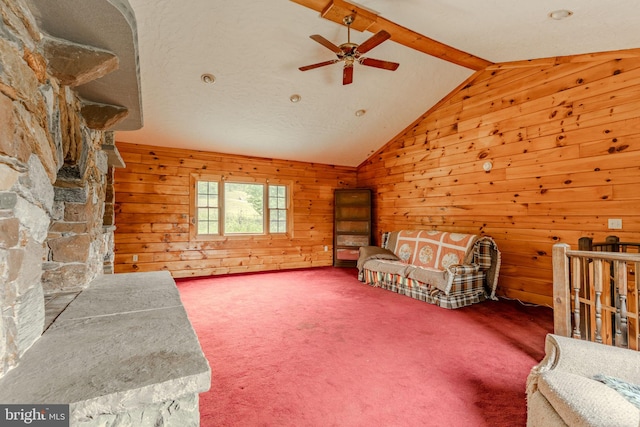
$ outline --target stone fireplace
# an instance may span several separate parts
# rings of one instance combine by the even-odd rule
[[[105,105],[100,111],[85,110],[88,101],[80,97],[75,87],[110,73],[117,64],[117,56],[100,49],[57,38],[41,31],[26,1],[1,2],[0,41],[0,201],[0,304],[2,311],[0,322],[0,377],[19,364],[20,358],[42,334],[45,322],[44,295],[83,289],[113,262],[113,208],[105,217],[106,195],[113,197],[112,184],[113,168],[121,165],[113,141],[113,131],[106,130],[126,116],[126,107]]]
[[[119,303],[109,307],[110,296],[119,295],[131,305],[142,304],[155,320],[136,319],[137,325],[146,321],[154,328],[165,329],[162,323],[168,319],[183,330],[187,345],[166,350],[182,354],[158,374],[162,384],[181,384],[186,371],[193,386],[185,388],[186,396],[175,386],[163,389],[147,377],[142,385],[127,384],[129,401],[121,403],[117,391],[104,394],[94,390],[90,403],[83,403],[83,393],[77,394],[72,401],[72,424],[101,425],[108,418],[110,425],[125,424],[132,414],[148,414],[147,407],[153,407],[155,411],[176,412],[178,401],[191,408],[187,418],[197,424],[197,392],[208,386],[208,368],[169,274],[158,276],[148,275],[144,281],[113,276],[114,248],[114,168],[124,166],[114,143],[113,129],[133,130],[142,126],[141,118],[135,18],[127,0],[13,0],[0,3],[0,404],[21,395],[21,404],[49,396],[38,395],[39,382],[29,388],[19,387],[35,377],[32,372],[58,360],[61,366],[73,363],[58,341],[75,347],[72,355],[81,359],[78,364],[102,359],[110,371],[104,371],[105,382],[117,374],[120,354],[109,354],[109,348],[92,347],[91,337],[98,329],[108,339],[111,330],[97,319],[92,323],[84,320],[95,315],[97,301],[101,310],[108,310],[108,318],[119,320],[110,327],[130,327]],[[118,342],[132,359],[147,357],[150,351],[161,353],[154,341],[138,349],[139,341]],[[83,42],[82,30],[94,32],[85,35],[85,39],[97,40],[96,34],[108,34],[120,39],[116,46],[125,46],[118,52]],[[106,31],[82,19],[98,19],[112,31]],[[49,388],[61,383],[54,378],[42,376]],[[59,314],[62,324],[47,329]],[[93,373],[73,371],[88,380]],[[130,286],[129,281],[145,284],[139,288]],[[94,290],[88,285],[100,281]],[[59,390],[59,397],[71,390]],[[144,393],[152,388],[153,397]],[[155,362],[152,356],[144,364]],[[166,414],[155,418],[167,420]],[[60,315],[70,302],[69,310]],[[100,413],[90,412],[99,407]]]
[[[113,252],[112,237],[106,236],[103,221],[109,169],[116,166],[102,148],[113,134],[97,123],[90,128],[82,112],[83,101],[73,89],[73,77],[88,80],[101,77],[104,58],[96,57],[93,63],[78,67],[63,64],[65,59],[91,54],[95,49],[42,34],[26,2],[1,2],[0,46],[0,255],[2,287],[0,291],[2,314],[0,321],[0,377],[19,364],[21,357],[43,332],[45,315],[44,295],[69,290],[81,290],[102,273],[104,261]],[[114,232],[107,227],[107,234]]]

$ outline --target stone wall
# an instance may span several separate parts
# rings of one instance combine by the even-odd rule
[[[104,204],[110,167],[108,153],[102,147],[112,135],[107,131],[90,129],[81,113],[83,104],[71,86],[63,85],[50,66],[52,62],[50,45],[52,39],[40,32],[33,16],[23,0],[0,0],[0,311],[0,378],[18,364],[20,358],[42,334],[44,322],[44,293],[81,289],[102,272],[105,260],[113,257],[113,227],[103,228]],[[65,42],[57,40],[55,45],[64,50]]]

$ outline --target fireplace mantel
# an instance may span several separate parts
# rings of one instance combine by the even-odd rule
[[[168,272],[104,275],[97,279],[73,301],[44,334],[22,358],[19,366],[0,379],[0,401],[4,403],[37,404],[70,404],[71,425],[91,426],[96,425],[119,425],[126,419],[148,420],[151,426],[160,419],[166,425],[199,425],[198,394],[210,389],[210,369],[182,304],[174,281]]]

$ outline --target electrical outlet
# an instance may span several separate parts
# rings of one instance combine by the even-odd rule
[[[622,219],[608,219],[608,228],[613,230],[614,229],[618,230],[622,229]]]
[[[328,250],[328,246],[325,245],[324,247],[324,251],[327,252]]]
[[[138,262],[138,255],[136,254],[134,254],[132,258],[133,263],[134,262]]]

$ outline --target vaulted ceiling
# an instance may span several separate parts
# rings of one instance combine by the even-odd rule
[[[640,13],[634,0],[607,2],[600,0],[539,0],[535,1],[489,0],[361,0],[352,4],[341,0],[241,0],[233,1],[211,0],[128,0],[137,22],[143,128],[136,130],[118,130],[115,139],[127,142],[320,163],[357,166],[475,72],[488,64],[640,47]],[[335,53],[308,37],[317,33],[336,45],[347,41],[347,28],[340,23],[346,11],[356,12],[356,18],[351,33],[351,41],[360,44],[382,28],[390,33],[392,38],[373,48],[364,56],[400,63],[398,70],[391,71],[354,64],[353,84],[343,85],[342,62],[302,72],[297,67],[335,59]],[[551,18],[550,12],[565,9],[573,14],[562,21]],[[212,74],[216,83],[204,83],[201,75]],[[299,95],[299,102],[290,102],[291,95]],[[127,0],[101,0],[111,3]]]

